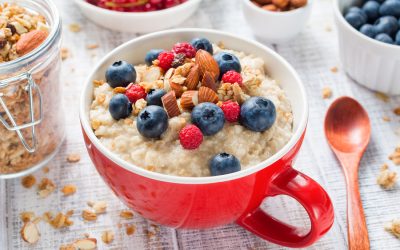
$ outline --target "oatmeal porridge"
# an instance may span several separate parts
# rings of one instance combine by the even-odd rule
[[[94,81],[94,99],[91,105],[90,122],[95,134],[102,144],[123,160],[148,170],[170,175],[198,177],[230,173],[251,167],[270,157],[282,148],[292,136],[293,117],[290,102],[286,95],[277,82],[265,73],[267,66],[261,58],[238,51],[230,50],[209,42],[203,38],[198,38],[189,43],[177,43],[171,51],[152,50],[146,55],[145,64],[133,66],[125,62],[116,62],[106,71],[106,80]]]

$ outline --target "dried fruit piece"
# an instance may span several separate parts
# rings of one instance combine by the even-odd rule
[[[210,72],[213,77],[214,77],[214,81],[217,81],[220,73],[220,70],[218,64],[211,54],[204,50],[198,50],[195,57],[196,63],[199,67],[200,75],[203,76],[206,72]]]
[[[21,181],[22,186],[26,188],[30,188],[36,183],[36,179],[33,175],[29,175],[24,177],[23,177]]]
[[[106,230],[108,231],[104,231],[102,235],[102,241],[106,244],[110,244],[114,239],[114,232],[110,230]]]
[[[162,100],[163,105],[167,113],[170,118],[177,116],[179,116],[181,113],[176,98],[175,93],[174,91],[170,91],[161,98]]]
[[[34,30],[22,35],[16,44],[16,50],[19,56],[25,55],[26,54],[32,51],[42,44],[45,39],[47,38],[48,34],[48,32],[41,30]]]
[[[74,194],[76,191],[76,186],[72,184],[67,184],[69,185],[65,185],[61,190],[63,192],[64,196],[68,196]]]
[[[91,250],[96,249],[97,245],[97,240],[94,238],[84,238],[86,239],[81,239],[77,240],[73,243],[74,247],[78,249],[79,250]]]
[[[134,215],[132,211],[126,210],[124,210],[120,212],[120,217],[126,219],[132,219]]]
[[[180,104],[182,108],[186,110],[190,110],[199,103],[198,98],[198,91],[191,90],[183,93],[180,100]]]
[[[21,236],[23,240],[31,244],[33,244],[37,242],[40,238],[40,233],[38,229],[36,224],[32,222],[28,222],[24,224],[21,230]]]
[[[198,101],[199,103],[208,102],[215,103],[215,105],[218,101],[218,95],[211,89],[207,87],[201,86],[203,87],[200,87],[198,95]]]
[[[185,84],[188,90],[195,90],[197,87],[199,83],[200,77],[200,73],[199,66],[196,64],[191,68],[189,73],[186,78]]]

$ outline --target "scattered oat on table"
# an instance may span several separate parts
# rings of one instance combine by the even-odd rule
[[[38,185],[38,194],[41,198],[45,198],[51,194],[51,193],[55,191],[56,187],[56,186],[54,183],[54,182],[47,178],[43,178],[39,184]]]
[[[68,196],[73,194],[75,193],[77,189],[75,185],[71,184],[68,184],[64,186],[61,190],[63,192],[64,196]]]
[[[115,236],[113,231],[109,230],[106,230],[108,231],[104,231],[102,234],[102,238],[101,236],[103,242],[106,244],[108,244],[112,243],[113,239],[114,241],[114,236]]]
[[[88,209],[84,209],[82,212],[82,218],[87,221],[93,221],[97,220],[97,214],[94,212]]]
[[[133,225],[126,225],[126,234],[129,235],[133,235],[135,232],[136,231],[136,227]]]
[[[43,215],[45,221],[46,221],[55,228],[57,229],[71,226],[72,224],[73,226],[73,221],[70,220],[69,215],[70,214],[65,214],[61,212],[60,212],[53,218],[52,219],[52,214],[49,212],[48,212]]]
[[[391,189],[395,186],[397,179],[397,173],[395,172],[391,172],[387,164],[385,164],[381,167],[380,172],[377,178],[377,182],[382,188],[387,189]]]
[[[61,59],[64,60],[68,59],[70,57],[70,53],[69,49],[64,47],[65,48],[61,48]]]
[[[94,210],[96,214],[102,214],[106,212],[107,208],[107,203],[104,201],[90,201],[86,203],[89,205],[87,206],[89,206]]]
[[[42,172],[46,174],[49,173],[50,170],[49,167],[45,166],[47,167],[43,167],[42,171],[44,171]]]
[[[392,121],[390,120],[392,119],[388,116],[384,116],[382,117],[383,121],[388,122]]]
[[[35,216],[34,212],[29,211],[25,211],[20,213],[20,217],[21,221],[25,223],[28,222],[32,221]]]
[[[133,212],[128,210],[124,210],[120,212],[120,217],[126,219],[132,219],[134,216]]]
[[[328,99],[332,97],[332,89],[329,87],[324,87],[322,90],[322,98],[324,99]]]
[[[98,48],[100,46],[97,44],[89,44],[85,47],[89,50],[90,50]]]
[[[332,27],[330,25],[326,25],[328,26],[325,26],[325,31],[327,32],[331,32],[332,31]]]
[[[336,67],[333,67],[329,70],[333,73],[337,73],[338,72],[338,68],[335,66]]]
[[[375,96],[379,99],[384,102],[388,102],[390,101],[390,97],[387,95],[381,92],[375,92]]]
[[[391,233],[395,236],[400,239],[400,219],[397,219],[393,220],[388,224],[385,226],[385,230],[386,230]]]
[[[67,162],[71,163],[75,163],[80,161],[80,159],[81,159],[79,154],[73,153],[71,155],[70,153],[67,157]]]
[[[76,33],[81,31],[81,27],[80,25],[76,23],[73,23],[69,25],[69,30],[72,32]]]
[[[22,186],[26,188],[31,188],[34,184],[35,186],[36,180],[36,179],[33,175],[29,175],[24,177],[23,177],[21,181]]]
[[[398,107],[394,109],[393,112],[395,115],[400,116],[400,107]]]
[[[389,159],[396,165],[400,165],[400,146],[398,147],[396,147],[394,152],[390,155],[389,154]]]

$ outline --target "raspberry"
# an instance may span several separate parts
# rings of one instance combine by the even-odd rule
[[[238,72],[231,70],[230,70],[223,75],[222,80],[225,83],[233,83],[231,84],[238,83],[241,87],[243,81],[242,76]]]
[[[166,71],[170,68],[171,68],[172,63],[174,59],[175,58],[174,53],[170,52],[161,52],[158,57],[159,63],[159,65],[157,65]]]
[[[230,100],[225,102],[224,102],[221,107],[222,111],[224,112],[225,118],[227,121],[232,123],[238,121],[240,113],[240,107],[238,103]]]
[[[130,102],[134,104],[137,100],[141,99],[145,99],[147,94],[146,93],[144,88],[139,85],[135,84],[132,84],[132,85],[128,87],[125,93],[125,94],[128,98]]]
[[[194,125],[187,125],[180,131],[179,136],[180,142],[183,148],[190,150],[197,149],[201,144],[203,140],[203,135],[200,129]]]
[[[195,57],[196,53],[196,50],[191,44],[187,43],[178,43],[176,44],[175,44],[172,50],[175,54],[181,54],[179,53],[186,54],[184,55],[188,58],[192,58]]]

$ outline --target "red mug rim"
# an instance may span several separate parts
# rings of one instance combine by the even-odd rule
[[[242,178],[255,173],[281,159],[301,138],[307,126],[308,114],[308,106],[305,89],[302,82],[294,68],[281,56],[271,49],[258,42],[241,37],[225,32],[206,29],[188,28],[176,29],[151,33],[131,40],[117,47],[107,54],[94,68],[85,81],[80,99],[79,114],[82,128],[84,132],[89,139],[99,151],[116,164],[129,171],[147,178],[165,182],[184,184],[206,184],[230,181],[236,179]],[[298,125],[288,143],[276,153],[269,158],[261,162],[256,165],[240,171],[226,175],[205,177],[187,177],[168,175],[150,171],[127,162],[121,159],[115,154],[105,147],[95,135],[90,124],[87,110],[88,97],[93,95],[88,95],[88,91],[92,90],[90,87],[92,83],[93,77],[97,72],[101,65],[105,63],[108,59],[118,52],[124,50],[132,44],[166,35],[172,35],[180,33],[207,33],[219,36],[227,39],[231,38],[241,40],[247,43],[251,46],[255,46],[263,50],[279,61],[292,75],[296,80],[296,84],[299,89],[299,94],[301,97],[301,113]]]

